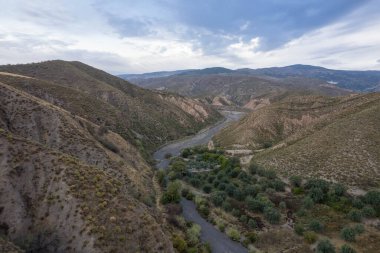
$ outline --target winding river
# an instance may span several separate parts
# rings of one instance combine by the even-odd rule
[[[201,240],[210,244],[213,253],[246,253],[249,251],[239,243],[231,240],[223,233],[218,230],[206,220],[200,216],[196,209],[195,204],[191,201],[182,198],[181,203],[183,210],[183,214],[184,218],[200,225],[202,229],[201,232]],[[241,112],[231,111],[223,111],[221,112],[225,117],[225,119],[212,127],[203,130],[191,137],[174,142],[162,147],[154,153],[154,157],[157,161],[156,167],[166,169],[169,163],[169,159],[165,159],[165,154],[169,153],[174,156],[179,156],[182,149],[198,145],[207,144],[215,134],[232,122],[240,119],[245,114]]]

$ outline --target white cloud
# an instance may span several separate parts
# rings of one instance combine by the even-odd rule
[[[252,42],[247,44],[241,43],[237,46],[236,44],[232,44],[229,48],[233,47],[239,49],[235,51],[235,55],[239,57],[242,64],[246,67],[266,67],[275,65],[279,66],[300,63],[306,64],[321,65],[332,68],[345,69],[380,69],[377,60],[380,54],[380,16],[375,15],[371,16],[371,8],[378,9],[373,1],[368,5],[331,24],[306,34],[296,39],[292,40],[280,48],[265,52],[259,51]],[[229,55],[232,50],[228,50]]]
[[[248,29],[250,25],[250,21],[246,21],[245,23],[241,25],[239,29],[241,30],[239,31],[244,31]]]
[[[220,66],[232,68],[247,67],[262,67],[300,63],[347,69],[380,69],[379,59],[380,55],[380,17],[371,9],[378,9],[375,1],[334,23],[305,34],[281,47],[270,51],[260,51],[261,38],[255,37],[248,41],[239,36],[208,30],[204,28],[188,27],[184,24],[175,22],[175,15],[167,13],[164,8],[148,8],[144,15],[150,15],[152,24],[151,33],[135,36],[122,36],[117,29],[108,22],[105,12],[90,1],[51,1],[15,1],[1,4],[4,9],[0,19],[0,64],[31,62],[53,59],[79,60],[114,73],[139,72]],[[108,3],[101,6],[120,18],[136,17],[142,15],[138,10],[144,7],[144,1],[129,1],[135,8],[124,9]],[[213,48],[212,40],[206,51],[207,42],[200,40],[205,36],[222,39],[231,44],[217,50],[209,50]],[[250,27],[250,23],[246,22],[239,28],[242,32]],[[163,16],[165,20],[158,20]]]

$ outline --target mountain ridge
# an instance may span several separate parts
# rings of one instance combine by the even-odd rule
[[[380,71],[374,70],[364,70],[360,71],[350,70],[336,70],[318,66],[299,64],[292,65],[281,67],[274,67],[253,69],[249,68],[242,68],[233,70],[221,67],[217,67],[194,70],[183,70],[178,74],[174,72],[164,77],[182,75],[203,75],[208,74],[237,75],[268,76],[280,78],[289,77],[299,77],[314,78],[329,82],[335,83],[339,88],[351,89],[355,91],[380,91]],[[139,79],[138,75],[134,75],[134,81]],[[149,79],[148,77],[143,79]]]

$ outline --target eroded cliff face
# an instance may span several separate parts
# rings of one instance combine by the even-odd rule
[[[0,83],[0,203],[0,230],[10,241],[28,250],[37,249],[54,252],[173,252],[172,246],[160,225],[160,216],[156,213],[155,200],[155,193],[152,187],[152,170],[142,158],[136,148],[120,136],[83,118],[71,114],[63,109],[4,84]]]
[[[254,110],[256,110],[260,108],[264,107],[268,105],[270,105],[270,100],[267,98],[263,99],[250,99],[243,107],[247,109]]]
[[[209,117],[214,117],[216,113],[212,111],[211,108],[194,99],[192,99],[184,97],[168,95],[162,95],[161,98],[172,103],[180,108],[187,113],[194,117],[197,121],[201,122],[205,122]]]

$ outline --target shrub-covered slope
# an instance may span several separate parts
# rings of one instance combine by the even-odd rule
[[[313,175],[344,182],[354,185],[359,185],[367,187],[376,186],[380,183],[380,133],[378,129],[380,122],[380,93],[335,98],[317,97],[296,97],[256,110],[238,122],[225,129],[214,138],[221,146],[231,146],[238,144],[254,149],[267,148],[254,156],[255,160],[269,168],[273,168],[284,174],[294,174]]]

